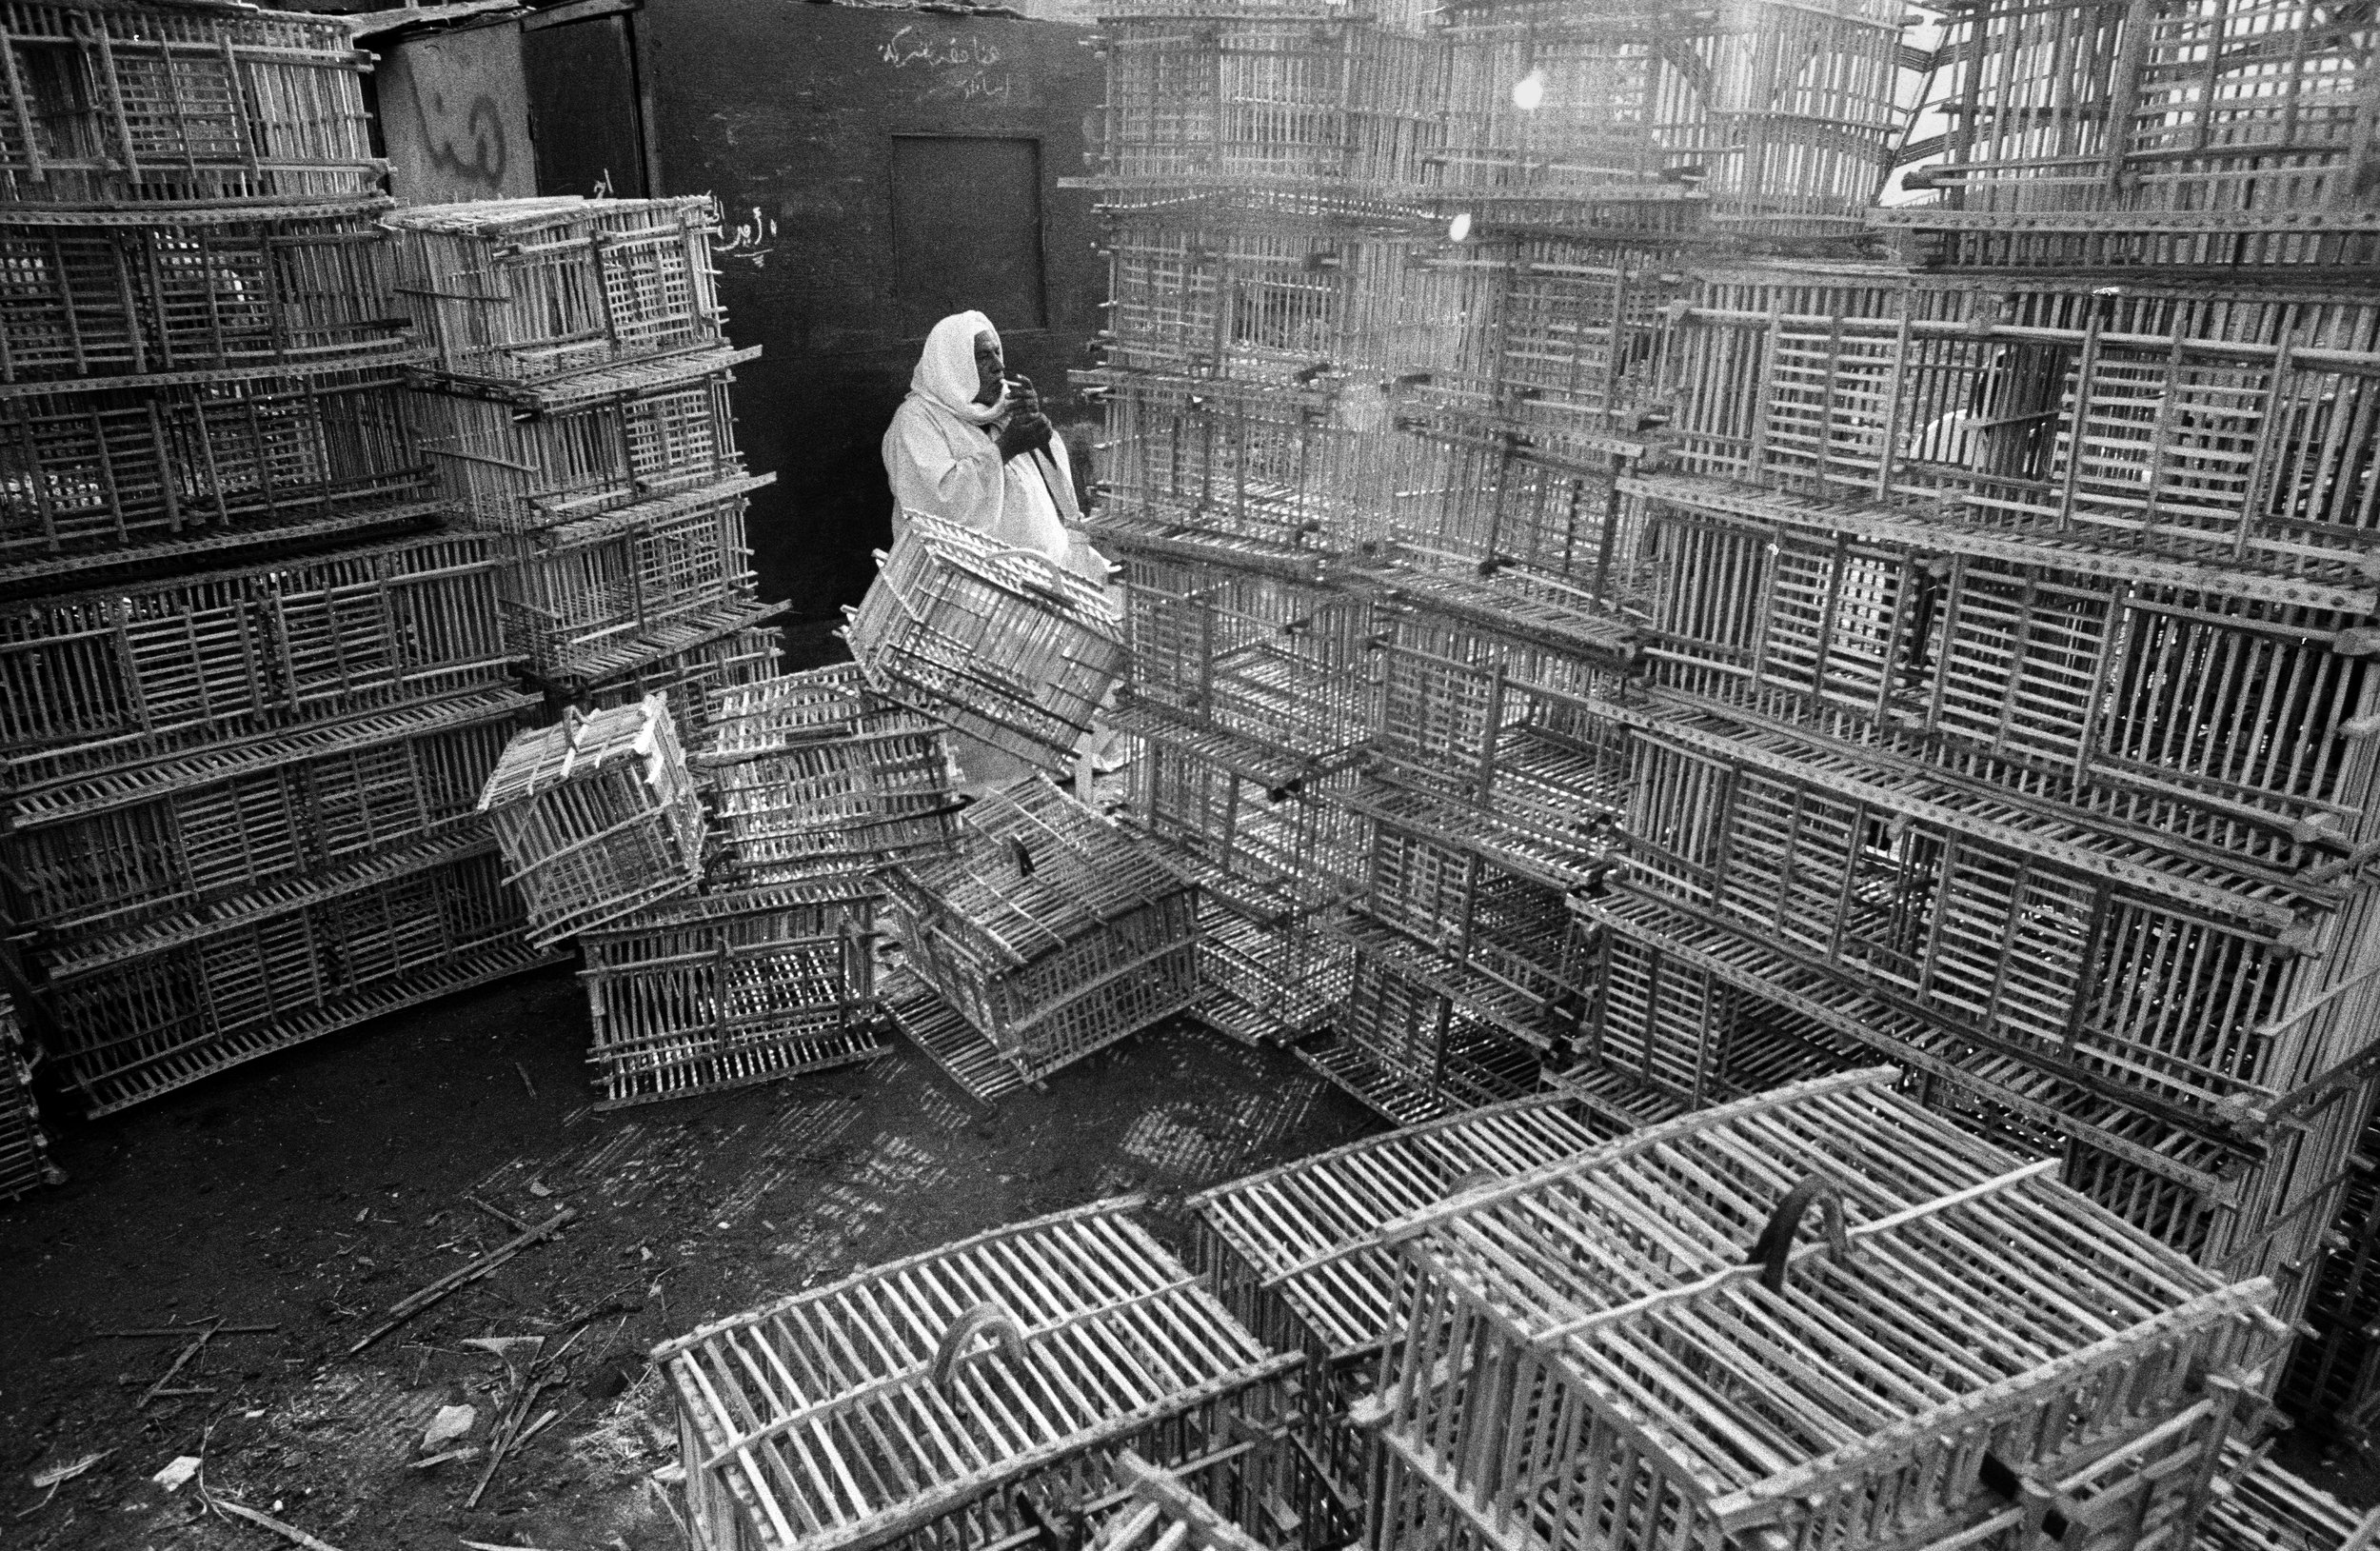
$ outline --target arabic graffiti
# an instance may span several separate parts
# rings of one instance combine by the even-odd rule
[[[757,206],[749,209],[749,219],[735,218],[726,227],[724,240],[714,244],[712,251],[717,257],[748,260],[755,268],[764,268],[778,232],[777,221]]]
[[[986,37],[948,33],[934,33],[913,24],[901,27],[880,49],[880,58],[897,70],[921,65],[939,77],[923,93],[927,99],[1005,99],[1013,95],[1013,76],[1006,70],[992,70],[1005,58],[1000,48]]]

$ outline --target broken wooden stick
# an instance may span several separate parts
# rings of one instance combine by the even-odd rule
[[[275,1533],[308,1551],[340,1551],[337,1547],[269,1515],[227,1499],[211,1498],[208,1502],[217,1511],[233,1515]]]
[[[168,1391],[168,1386],[188,1362],[197,1357],[226,1322],[219,1317],[197,1332],[195,1339],[181,1351],[165,1374],[152,1383],[136,1403],[136,1410],[143,1409],[151,1400]]]
[[[462,1286],[491,1273],[530,1244],[551,1236],[577,1216],[575,1208],[565,1206],[555,1216],[389,1306],[384,1321],[347,1349],[347,1356],[354,1356],[425,1308],[430,1306]]]
[[[207,1326],[199,1324],[93,1331],[89,1339],[146,1339],[194,1336]],[[274,1333],[282,1329],[281,1324],[229,1325],[219,1323],[213,1334],[219,1337]]]

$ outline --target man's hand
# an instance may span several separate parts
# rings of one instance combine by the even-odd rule
[[[1041,416],[1041,410],[1037,391],[1030,378],[1019,373],[1009,373],[1005,378],[1012,413],[1019,416]]]
[[[1046,447],[1054,434],[1050,422],[1038,412],[1026,412],[1011,417],[1002,428],[998,437],[998,447],[1003,462]]]

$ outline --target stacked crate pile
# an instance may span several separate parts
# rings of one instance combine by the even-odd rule
[[[2369,112],[2341,96],[2342,63],[2368,59],[2371,36],[2316,8],[1989,7],[1957,10],[1934,76],[1940,139],[1912,147],[1934,199],[1880,210],[1900,264],[1697,263],[1666,311],[1656,348],[1662,454],[1625,472],[1643,671],[1604,711],[1625,732],[1625,864],[1579,911],[1592,935],[1597,990],[1580,1044],[1590,1063],[1627,1064],[1688,1098],[1874,1058],[1905,1064],[1929,1102],[2020,1149],[2061,1159],[2068,1183],[2229,1278],[2273,1277],[2283,1318],[2297,1319],[2372,1095],[2380,945],[2372,925],[2375,588],[2369,467],[2380,369],[2380,304],[2350,286],[2380,210],[2350,172]]]
[[[535,703],[514,687],[498,626],[499,555],[476,534],[422,532],[441,512],[401,379],[419,354],[396,300],[361,86],[369,64],[340,19],[216,5],[60,3],[11,11],[0,122],[0,768],[7,810],[5,913],[34,997],[21,1009],[77,1103],[104,1114],[288,1044],[538,964],[471,801],[514,725]]]
[[[1498,0],[1430,10],[1155,6],[1108,15],[1109,98],[1098,189],[1109,229],[1113,306],[1105,367],[1081,379],[1109,400],[1097,539],[1126,564],[1133,670],[1118,718],[1149,743],[1133,783],[1132,823],[1210,887],[1214,1023],[1245,1035],[1306,1040],[1300,1053],[1368,1104],[1404,1120],[1529,1092],[1549,1057],[1561,1065],[1583,1013],[1583,969],[1563,894],[1599,885],[1629,781],[1625,729],[1602,709],[1635,662],[1640,563],[1624,479],[1647,454],[1665,316],[1690,256],[1758,241],[1830,255],[1855,249],[1894,129],[1904,64],[1898,10],[1868,4],[1639,10]]]
[[[703,196],[648,200],[542,198],[404,209],[385,218],[397,246],[397,297],[427,350],[409,374],[438,486],[500,552],[506,643],[554,701],[588,708],[622,706],[663,689],[692,735],[711,691],[774,672],[768,619],[783,607],[759,600],[744,530],[748,494],[775,477],[746,473],[737,451],[729,395],[733,368],[760,353],[726,342],[709,245],[718,226],[715,203]]]

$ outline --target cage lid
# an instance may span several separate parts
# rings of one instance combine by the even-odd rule
[[[2272,1288],[2266,1279],[2232,1285],[2053,1178],[2056,1160],[2025,1163],[1890,1090],[1897,1072],[1884,1067],[1807,1082],[1651,1127],[1517,1181],[1477,1189],[1389,1228],[1426,1275],[1554,1362],[1594,1408],[1637,1437],[1724,1528],[1771,1521],[1784,1503],[1892,1467],[1925,1441],[2017,1407],[2028,1397],[2225,1320],[2260,1319]]]
[[[657,1348],[701,1452],[684,1462],[689,1472],[722,1472],[758,1544],[777,1548],[866,1547],[898,1538],[1025,1475],[1284,1371],[1299,1359],[1268,1352],[1128,1214],[1142,1199],[1129,1196],[1016,1224],[859,1274],[697,1330]]]

